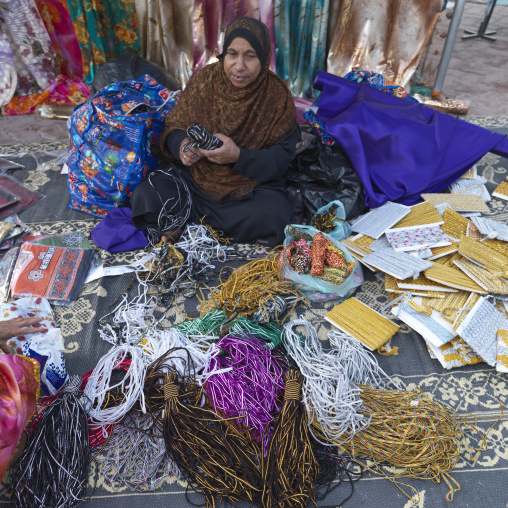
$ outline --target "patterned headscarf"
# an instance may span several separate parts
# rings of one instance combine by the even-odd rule
[[[224,53],[219,57],[220,61],[209,65],[195,73],[189,81],[178,104],[169,114],[166,119],[166,128],[160,139],[160,147],[165,155],[169,155],[165,144],[167,136],[176,129],[186,130],[191,123],[196,121],[202,123],[209,132],[220,133],[230,137],[239,147],[251,150],[267,148],[282,141],[292,133],[297,125],[295,108],[291,93],[282,79],[269,70],[271,50],[268,28],[261,22],[253,18],[243,17],[235,20],[228,25],[225,36]],[[241,196],[252,191],[258,182],[230,169],[230,165],[218,165],[204,158],[191,166],[190,170],[194,180],[201,189],[218,202]],[[261,71],[255,81],[243,88],[235,87],[225,73],[222,59],[228,47],[236,37],[245,38],[251,45],[261,61]]]

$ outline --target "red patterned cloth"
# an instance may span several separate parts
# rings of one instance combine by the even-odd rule
[[[64,303],[69,303],[78,297],[88,272],[93,254],[93,249],[67,248],[24,243],[21,248],[12,277],[11,294],[14,298],[25,297],[44,297],[51,301],[58,301]]]

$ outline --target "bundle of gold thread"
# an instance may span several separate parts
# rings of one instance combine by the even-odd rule
[[[285,385],[284,403],[276,420],[266,456],[263,460],[262,476],[263,480],[262,507],[267,508],[306,508],[311,502],[315,504],[315,499],[317,494],[316,483],[319,467],[313,452],[309,434],[307,413],[304,406],[301,402],[301,394],[303,377],[298,370],[289,370],[285,375]]]
[[[261,302],[266,301],[267,297],[275,295],[293,295],[297,297],[295,304],[300,300],[301,294],[298,289],[294,289],[291,281],[284,280],[280,274],[278,260],[278,252],[272,250],[266,258],[249,262],[233,271],[226,281],[220,283],[211,293],[208,301],[201,301],[201,312],[202,316],[213,310],[222,309],[229,315],[236,313],[243,316],[252,314],[258,310]]]
[[[486,436],[481,433],[476,426],[449,409],[434,401],[427,395],[419,390],[411,391],[383,390],[362,385],[358,386],[363,390],[360,394],[366,413],[371,415],[371,423],[366,429],[353,435],[351,440],[341,446],[355,462],[372,461],[373,465],[368,466],[370,470],[391,480],[406,496],[410,497],[399,485],[397,478],[429,479],[438,484],[442,479],[448,485],[449,491],[446,497],[450,502],[453,498],[454,492],[460,489],[460,485],[449,473],[455,466],[459,459],[461,442],[468,448],[471,461],[475,461],[481,452],[486,450]],[[468,427],[482,438],[481,444],[476,450],[466,445],[465,436]],[[397,473],[388,473],[383,467],[402,469]],[[318,427],[315,435],[325,440]]]

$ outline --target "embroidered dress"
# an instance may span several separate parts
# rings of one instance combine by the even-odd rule
[[[88,249],[53,247],[26,243],[21,246],[21,250],[12,277],[11,292],[13,297],[44,297],[53,302],[64,305],[76,300],[81,290],[88,272],[94,250]]]
[[[60,74],[49,85],[43,92],[39,93],[22,96],[15,96],[2,109],[4,115],[31,114],[35,113],[36,107],[43,104],[48,105],[67,105],[76,106],[86,101],[90,94],[89,87],[83,83],[81,79],[73,79],[67,78]]]
[[[72,23],[66,0],[35,0],[38,9],[52,43],[52,46],[56,54],[56,60],[60,68],[60,72],[65,76],[78,78],[82,76],[83,70],[81,52]]]
[[[319,71],[325,69],[329,0],[300,1],[286,0],[274,0],[274,16],[275,38],[277,42],[276,59],[277,74],[286,82],[293,95],[301,97],[315,97],[316,94],[312,87],[313,80]]]
[[[19,95],[25,95],[42,91],[53,81],[58,73],[54,53],[49,36],[33,0],[5,0],[0,3],[0,106],[7,104],[16,92]]]

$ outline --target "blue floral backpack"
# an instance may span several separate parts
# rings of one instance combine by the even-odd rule
[[[156,168],[158,161],[151,153],[150,146],[157,141],[164,127],[165,118],[180,99],[180,91],[171,91],[159,84],[147,74],[141,78],[112,84],[102,89],[87,102],[75,109],[68,121],[70,137],[68,187],[71,198],[70,208],[86,212],[98,216],[104,216],[116,206],[127,203],[133,190],[146,176],[152,170]]]

